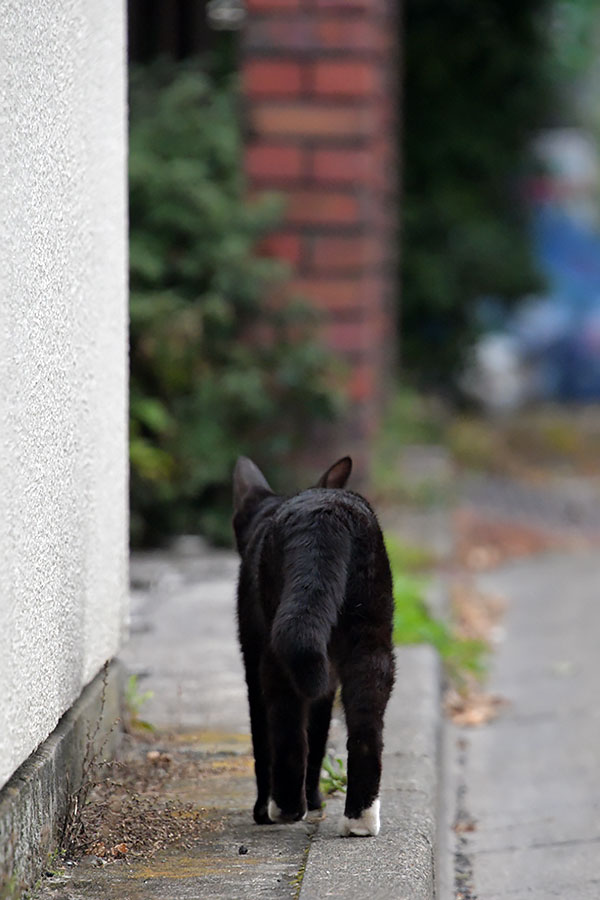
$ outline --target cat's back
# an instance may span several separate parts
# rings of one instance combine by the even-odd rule
[[[315,487],[301,492],[284,500],[273,517],[271,527],[275,528],[298,525],[303,526],[329,519],[337,521],[341,525],[345,524],[351,527],[369,527],[377,524],[375,514],[366,500],[360,495],[351,491]]]

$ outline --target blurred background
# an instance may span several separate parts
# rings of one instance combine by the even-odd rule
[[[458,472],[477,470],[531,484],[547,478],[596,479],[600,471],[600,278],[599,171],[600,5],[594,0],[406,0],[401,6],[386,0],[130,0],[131,522],[133,546],[156,546],[179,534],[200,534],[214,543],[230,543],[230,476],[239,453],[254,457],[277,489],[303,486],[339,454],[354,456],[357,481],[378,502],[428,503],[450,494]]]

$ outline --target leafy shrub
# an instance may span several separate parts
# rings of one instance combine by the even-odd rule
[[[313,338],[314,313],[286,296],[283,265],[256,254],[257,242],[278,222],[282,203],[270,195],[251,203],[245,198],[235,89],[231,79],[212,80],[194,65],[162,62],[132,71],[130,104],[131,354],[131,500],[132,536],[134,543],[155,543],[169,534],[199,531],[221,543],[229,540],[230,473],[239,453],[253,455],[272,474],[290,454],[313,420],[332,417],[336,406],[327,381],[328,360]]]

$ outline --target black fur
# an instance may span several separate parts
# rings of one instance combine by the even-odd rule
[[[241,558],[238,593],[239,638],[246,671],[258,797],[253,811],[256,823],[269,823],[268,802],[272,797],[286,822],[300,819],[307,809],[320,809],[319,776],[325,750],[335,692],[340,681],[348,733],[348,782],[345,815],[355,820],[378,797],[381,769],[383,716],[395,677],[392,638],[393,601],[390,569],[379,524],[368,502],[360,495],[343,489],[351,471],[351,461],[347,456],[328,469],[316,486],[288,499],[274,494],[259,469],[248,458],[239,458],[234,475],[234,529]]]

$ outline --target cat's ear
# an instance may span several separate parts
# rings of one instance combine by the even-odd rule
[[[350,476],[352,468],[352,461],[350,457],[346,456],[336,462],[322,475],[317,484],[317,487],[330,488],[343,488],[346,484]]]
[[[238,458],[235,466],[233,476],[233,490],[234,510],[238,511],[249,494],[259,490],[274,493],[260,470],[253,461],[246,457],[242,456]]]

